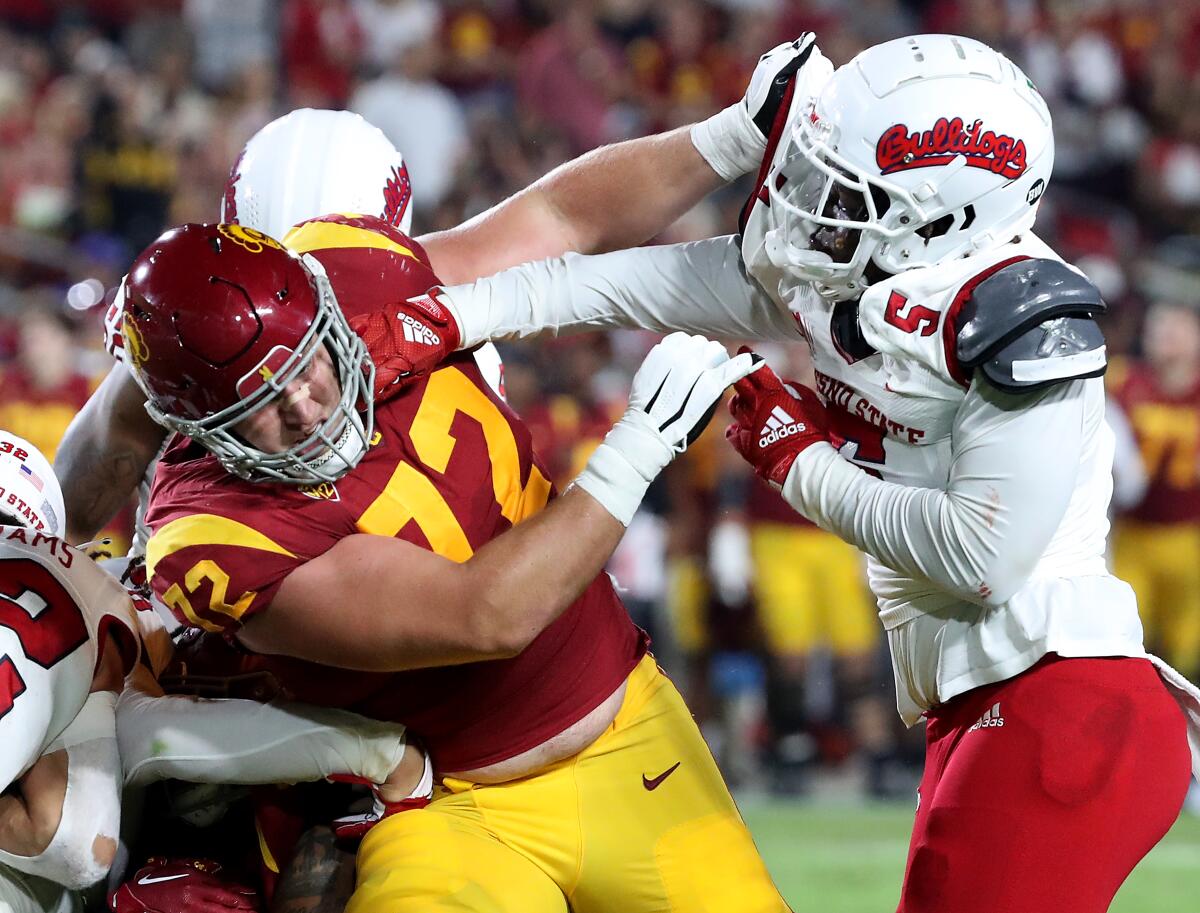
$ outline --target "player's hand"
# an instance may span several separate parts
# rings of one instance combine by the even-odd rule
[[[263,910],[257,890],[223,875],[220,863],[202,859],[170,859],[153,857],[134,875],[109,896],[109,909],[117,913],[227,913],[231,910],[258,911]]]
[[[788,92],[788,86],[802,68],[809,67],[826,79],[832,68],[816,47],[814,34],[807,31],[794,40],[780,44],[761,57],[751,77],[746,93],[740,101],[693,127],[691,135],[694,146],[718,175],[728,182],[758,168],[765,153],[768,140]]]
[[[372,792],[372,805],[369,811],[340,817],[332,823],[336,840],[343,845],[356,846],[374,825],[394,814],[427,806],[431,800],[433,788],[433,772],[430,757],[410,740],[400,762],[384,784],[368,784]]]
[[[703,337],[679,332],[667,336],[649,352],[633,379],[628,409],[622,422],[631,422],[652,434],[670,451],[670,455],[681,453],[703,432],[728,386],[752,372],[756,357],[748,350],[731,359],[722,344]]]
[[[727,387],[753,370],[755,356],[747,353],[731,359],[722,345],[700,336],[676,333],[667,336],[648,354],[634,377],[627,411],[596,450],[575,484],[593,496],[613,517],[628,526],[650,482],[677,455],[702,433]]]
[[[807,64],[813,52],[820,56],[814,32],[804,32],[791,42],[783,42],[761,56],[752,75],[741,104],[762,138],[764,147],[787,91],[787,87],[799,70]]]
[[[734,396],[729,406],[734,422],[726,429],[726,437],[759,476],[776,485],[782,485],[798,455],[814,443],[828,440],[826,410],[813,391],[795,382],[783,383],[770,367],[764,364],[751,374],[736,383]]]
[[[451,311],[437,300],[437,290],[431,291],[367,315],[360,315],[349,320],[351,327],[365,342],[376,369],[374,393],[376,402],[383,402],[395,395],[416,379],[427,374],[458,348],[461,338],[460,329]]]

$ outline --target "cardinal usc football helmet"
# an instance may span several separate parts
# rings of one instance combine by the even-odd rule
[[[766,251],[773,264],[811,282],[826,299],[855,299],[870,282],[870,264],[887,274],[928,266],[1004,243],[1030,229],[1052,170],[1054,149],[1050,114],[1032,82],[1007,58],[976,40],[948,35],[920,35],[894,40],[869,48],[838,69],[817,95],[799,104],[786,147],[774,163],[766,182],[774,226],[766,237]]]
[[[146,411],[163,426],[189,437],[213,453],[229,472],[252,481],[273,481],[300,485],[336,480],[356,465],[372,438],[374,366],[361,339],[350,329],[319,260],[290,252],[268,236],[244,226],[188,224],[165,233],[137,257],[121,289],[126,360],[147,397]],[[235,427],[298,384],[322,347],[330,356],[341,393],[329,416],[304,439],[279,453],[257,449],[236,433]]]
[[[281,240],[296,223],[332,213],[376,215],[408,235],[411,227],[411,183],[402,155],[379,129],[354,112],[304,108],[293,111],[267,124],[248,141],[229,173],[222,201],[221,222],[247,225]]]

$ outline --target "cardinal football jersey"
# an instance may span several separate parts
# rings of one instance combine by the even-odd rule
[[[184,623],[211,631],[233,631],[249,616],[268,611],[281,583],[292,570],[354,532],[396,536],[456,561],[464,561],[485,543],[543,508],[554,493],[545,471],[534,455],[529,431],[488,386],[469,353],[461,353],[399,395],[375,407],[375,439],[359,464],[337,482],[302,488],[241,480],[225,472],[212,456],[185,440],[176,440],[159,463],[148,519],[153,531],[146,563],[154,590]],[[404,723],[424,738],[440,769],[466,771],[517,755],[572,725],[614,692],[647,649],[645,636],[633,625],[606,575],[600,574],[574,604],[514,659],[388,674],[343,671],[280,657],[259,657],[296,700],[351,709],[373,718]],[[334,217],[301,225],[287,238],[289,246],[320,258],[344,312],[351,316],[424,291],[437,282],[419,248],[397,231],[374,220]]]

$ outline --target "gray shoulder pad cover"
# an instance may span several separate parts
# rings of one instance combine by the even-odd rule
[[[1013,392],[1026,391],[1068,380],[1102,375],[1107,367],[1103,334],[1093,319],[1108,309],[1095,285],[1060,261],[1039,258],[1018,261],[1002,268],[978,284],[964,302],[956,320],[956,354],[963,369],[979,369],[996,388]]]

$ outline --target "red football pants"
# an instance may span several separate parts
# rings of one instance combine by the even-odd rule
[[[1051,654],[1016,678],[961,694],[928,714],[926,763],[898,913],[1103,913],[1132,869],[1171,827],[1181,808],[1191,773],[1183,713],[1146,659],[1064,659]]]

